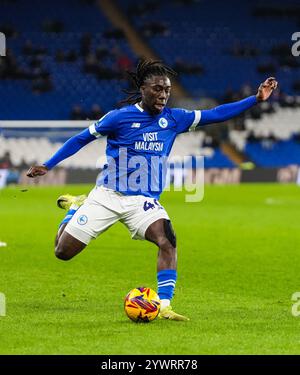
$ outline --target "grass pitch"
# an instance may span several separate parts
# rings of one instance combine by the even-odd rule
[[[156,247],[149,242],[131,240],[126,228],[119,223],[103,234],[73,260],[66,262],[56,259],[53,254],[54,237],[59,223],[65,213],[55,206],[56,197],[63,193],[81,194],[90,190],[91,186],[44,187],[30,187],[27,192],[22,192],[20,187],[0,190],[0,242],[7,242],[7,247],[0,247],[0,292],[5,293],[7,302],[7,315],[0,318],[0,354],[300,354],[299,328],[300,319],[291,314],[292,304],[291,295],[300,290],[300,239],[299,220],[300,210],[299,187],[288,185],[252,185],[235,186],[206,186],[204,200],[199,203],[184,203],[184,193],[166,192],[161,199],[171,218],[178,237],[178,280],[173,305],[174,310],[191,317],[189,322],[155,321],[148,324],[137,324],[128,320],[123,310],[123,300],[129,289],[144,285],[156,289]]]

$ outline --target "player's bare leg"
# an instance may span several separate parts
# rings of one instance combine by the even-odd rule
[[[61,227],[59,230],[61,233],[59,237],[57,235],[56,239],[55,252],[56,257],[62,260],[69,260],[82,251],[86,246],[86,244],[80,241],[68,233],[63,230],[65,229]],[[65,223],[64,228],[66,225]]]
[[[59,239],[63,233],[65,228],[67,224],[66,222],[65,224],[63,224],[60,226],[55,239],[55,248],[58,244]]]
[[[170,306],[170,301],[172,297],[175,286],[177,275],[176,269],[177,265],[176,237],[169,220],[163,219],[159,219],[148,227],[145,234],[145,238],[149,241],[154,243],[159,247],[157,264],[158,280],[158,293],[161,299],[161,306],[160,317],[166,319],[182,321],[190,319],[175,313]]]
[[[148,227],[145,234],[146,239],[156,244],[159,248],[158,254],[157,269],[158,272],[162,270],[168,269],[172,269],[176,270],[177,266],[177,258],[176,241],[175,234],[173,234],[173,240],[169,235],[167,239],[166,226],[165,222],[168,220],[163,219],[159,219]]]

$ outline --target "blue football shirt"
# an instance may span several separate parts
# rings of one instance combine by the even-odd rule
[[[117,110],[110,111],[98,121],[89,127],[90,133],[96,137],[107,136],[107,141],[106,154],[107,162],[97,181],[98,186],[103,186],[120,192],[126,195],[135,195],[140,194],[148,197],[159,198],[165,184],[166,170],[166,163],[176,136],[181,133],[195,129],[199,123],[201,118],[201,110],[190,111],[178,108],[172,108],[165,107],[163,111],[157,115],[151,115],[138,104],[134,104]]]

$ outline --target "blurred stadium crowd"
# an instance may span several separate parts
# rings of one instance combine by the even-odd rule
[[[300,164],[300,58],[291,54],[291,35],[300,28],[300,8],[297,0],[253,1],[168,0],[164,1],[152,0],[139,1],[129,0],[114,0],[114,5],[154,54],[175,69],[178,73],[177,81],[182,93],[173,98],[171,104],[188,108],[208,108],[216,105],[241,99],[256,92],[258,86],[267,76],[275,76],[279,82],[279,88],[270,101],[256,106],[242,116],[225,124],[209,126],[198,131],[189,150],[192,155],[204,154],[206,168],[234,168],[241,163],[250,162],[259,167],[283,167]],[[130,85],[125,72],[133,68],[140,56],[128,40],[128,36],[122,27],[116,27],[117,22],[107,16],[98,0],[61,0],[57,3],[50,0],[0,0],[0,31],[6,35],[8,49],[5,57],[0,57],[0,163],[10,155],[11,164],[18,168],[32,162],[40,162],[64,141],[63,135],[55,133],[46,137],[34,132],[7,131],[1,121],[6,120],[95,120],[116,106],[125,95],[121,91]],[[83,159],[68,163],[69,167],[92,168],[94,164],[92,147]],[[183,155],[192,138],[184,134],[175,148],[174,155]]]

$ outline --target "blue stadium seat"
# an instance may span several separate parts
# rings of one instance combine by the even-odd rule
[[[247,143],[244,151],[248,156],[257,166],[264,167],[283,167],[291,165],[300,165],[300,142],[293,139],[286,141],[280,141],[276,142],[267,140],[263,141]]]
[[[125,86],[124,82],[107,80],[98,80],[93,76],[82,71],[84,60],[80,57],[76,62],[56,63],[54,54],[60,49],[67,51],[73,49],[78,52],[82,35],[87,32],[93,35],[92,51],[103,44],[109,49],[115,47],[116,42],[103,38],[103,32],[112,28],[111,24],[95,5],[75,0],[60,0],[60,6],[55,6],[51,0],[40,1],[34,0],[30,1],[5,2],[1,4],[0,19],[0,25],[6,25],[10,19],[10,25],[18,31],[18,37],[9,39],[9,47],[13,50],[20,68],[27,69],[33,57],[22,55],[22,48],[27,40],[31,40],[34,46],[47,47],[47,55],[43,57],[43,67],[50,72],[54,87],[52,91],[38,95],[32,93],[30,80],[2,80],[0,88],[1,99],[0,104],[0,119],[7,120],[17,120],[68,119],[73,105],[79,103],[87,112],[95,102],[106,112],[115,106],[122,96],[121,89]],[[63,22],[64,30],[60,33],[42,32],[42,28],[44,20],[57,20]],[[124,52],[135,62],[136,57],[125,40],[119,40],[118,45],[119,49]],[[105,61],[104,65],[109,67],[116,63],[110,58]]]

